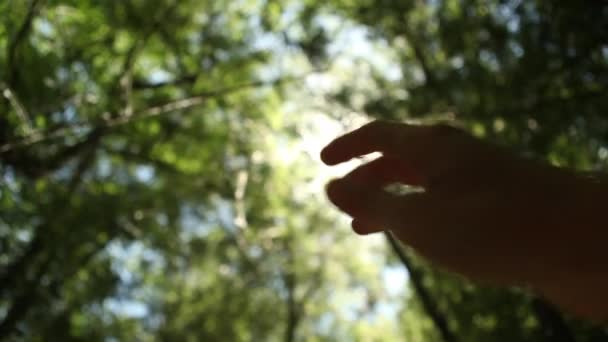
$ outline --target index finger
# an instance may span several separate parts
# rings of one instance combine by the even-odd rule
[[[349,160],[353,158],[376,152],[381,152],[385,154],[399,154],[408,149],[413,149],[406,143],[420,143],[427,139],[433,126],[417,125],[412,125],[394,122],[377,120],[369,123],[361,127],[334,140],[321,151],[321,158],[323,162],[329,165],[335,165]]]
[[[387,152],[398,148],[400,137],[403,133],[402,128],[402,124],[385,121],[373,121],[334,140],[321,151],[321,160],[328,165],[335,165],[349,160],[353,158],[375,152]]]

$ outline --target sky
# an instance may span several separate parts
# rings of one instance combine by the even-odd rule
[[[324,166],[319,157],[320,150],[334,138],[366,123],[368,119],[360,113],[355,112],[341,113],[339,122],[330,111],[336,107],[323,99],[323,95],[337,89],[355,74],[361,78],[362,87],[367,87],[366,78],[372,68],[383,73],[388,80],[398,80],[401,76],[399,65],[392,59],[387,47],[367,39],[368,32],[361,26],[341,22],[335,17],[328,15],[321,18],[320,24],[327,29],[340,32],[330,45],[328,51],[332,63],[330,68],[321,72],[308,73],[302,84],[291,91],[281,109],[285,123],[297,117],[298,126],[303,128],[295,141],[284,137],[281,129],[276,130],[274,140],[290,143],[277,143],[272,158],[278,163],[288,165],[306,159],[314,176],[306,185],[305,192],[318,195],[325,202],[324,191],[325,185],[330,179],[342,176],[359,165],[379,155],[374,154],[362,159],[357,159],[332,167]],[[378,252],[388,248],[382,233],[373,236],[359,237],[353,234],[353,238],[360,239],[361,246],[365,246],[369,267],[377,267],[388,298],[379,299],[374,311],[366,319],[370,321],[390,321],[396,330],[397,318],[407,292],[408,273],[402,266],[388,266],[379,261]],[[261,71],[260,76],[264,79],[272,79],[286,74],[305,75],[311,66],[281,45],[279,37],[268,35],[258,35],[258,41],[253,45],[262,50],[272,50],[276,60],[271,66]],[[132,264],[138,260],[157,257],[140,243],[127,246],[113,243],[107,249],[115,261],[113,266],[124,284],[128,285],[133,279],[132,269],[137,269]],[[149,311],[145,303],[137,299],[135,294],[108,299],[103,305],[108,311],[121,315],[136,318],[142,318],[148,315]],[[362,287],[332,299],[344,318],[354,321],[361,318],[356,315],[367,303],[367,291]],[[136,170],[137,177],[144,183],[154,178],[154,169],[143,166]],[[196,234],[198,224],[204,230],[205,224],[193,217],[186,215],[187,225]],[[329,205],[330,210],[336,210],[342,229],[350,229],[350,219]],[[152,73],[152,82],[166,81],[171,75],[159,70]],[[220,210],[220,215],[231,215],[229,210]],[[292,14],[288,9],[284,15],[288,17]],[[302,103],[314,104],[303,108]],[[360,65],[359,60],[367,61]]]
[[[340,28],[340,33],[328,49],[333,65],[326,71],[312,74],[305,78],[306,95],[296,96],[294,102],[286,101],[283,110],[286,117],[297,116],[302,127],[307,127],[293,145],[279,145],[276,151],[278,159],[286,163],[291,163],[304,152],[313,162],[311,168],[315,170],[313,180],[308,183],[309,191],[316,193],[324,193],[325,184],[331,179],[342,176],[363,163],[380,156],[376,153],[361,159],[355,159],[337,166],[327,167],[320,161],[320,150],[333,139],[368,122],[369,118],[360,113],[352,111],[346,115],[348,120],[342,114],[340,122],[332,117],[330,111],[333,104],[322,101],[316,108],[301,108],[298,103],[310,103],[302,98],[308,96],[312,98],[310,102],[314,103],[326,93],[339,88],[345,80],[351,78],[353,74],[367,75],[370,79],[369,70],[357,70],[366,65],[361,65],[356,62],[362,59],[368,62],[371,67],[382,72],[389,80],[398,80],[401,76],[400,67],[391,57],[386,46],[378,45],[367,39],[367,32],[365,28],[353,24],[343,25],[334,17],[326,16],[323,23],[330,30]],[[370,260],[370,267],[381,267],[382,284],[390,297],[379,300],[374,312],[368,319],[373,320],[386,320],[396,323],[398,314],[404,301],[403,297],[407,295],[408,272],[401,266],[388,266]],[[344,308],[344,315],[353,320],[359,319],[354,313],[366,305],[366,291],[355,291],[347,296],[347,304],[341,303]],[[388,248],[383,233],[370,236],[357,237],[372,250],[378,247]],[[350,228],[350,218],[343,214],[339,214],[342,227]],[[374,252],[370,252],[369,258],[374,258]],[[329,203],[323,196],[322,201]]]

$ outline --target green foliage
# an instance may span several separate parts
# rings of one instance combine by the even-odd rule
[[[22,1],[0,1],[0,82],[0,338],[19,340],[315,341],[378,340],[436,341],[441,337],[414,291],[390,295],[382,278],[383,267],[395,262],[381,241],[356,239],[341,220],[329,211],[318,184],[317,162],[298,146],[316,139],[309,126],[326,129],[312,113],[321,109],[342,123],[352,119],[351,110],[386,119],[431,121],[454,120],[479,135],[561,165],[584,169],[603,169],[606,163],[608,42],[605,37],[608,12],[604,3],[580,1],[539,2],[451,0],[429,1],[364,0],[316,1],[238,0]],[[532,308],[530,297],[522,291],[477,287],[414,259],[423,283],[460,341],[540,341],[545,329]],[[583,322],[569,322],[579,341],[599,341],[607,337],[602,329]],[[326,83],[301,78],[315,68],[323,68]],[[356,36],[355,44],[341,42]]]

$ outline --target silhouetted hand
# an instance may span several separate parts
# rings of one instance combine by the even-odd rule
[[[446,125],[418,126],[376,120],[331,142],[321,153],[322,160],[330,166],[373,152],[381,152],[382,156],[356,169],[341,179],[332,181],[327,188],[329,199],[340,209],[353,217],[352,228],[361,235],[389,229],[401,240],[435,263],[475,280],[494,284],[530,286],[558,304],[576,313],[603,320],[608,316],[608,290],[608,252],[605,248],[608,226],[602,217],[608,207],[606,186],[574,172],[522,158],[503,148],[481,141],[462,131]],[[386,191],[386,186],[395,183],[422,187],[424,191],[401,195]]]

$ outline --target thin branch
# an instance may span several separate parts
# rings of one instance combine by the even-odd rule
[[[288,254],[287,269],[283,275],[283,279],[287,292],[287,297],[286,301],[287,307],[287,323],[285,330],[284,342],[294,342],[296,335],[295,335],[300,319],[300,313],[298,309],[298,305],[295,293],[297,283],[296,279],[294,253],[293,254],[291,243],[288,242],[286,248]]]
[[[118,81],[119,88],[123,90],[122,95],[124,102],[124,108],[120,116],[129,116],[133,115],[133,108],[131,98],[133,87],[133,65],[134,67],[138,55],[153,35],[160,30],[164,21],[171,16],[178,6],[179,1],[174,1],[166,10],[160,11],[161,15],[156,17],[145,29],[143,36],[137,39],[130,48],[125,57]],[[127,1],[125,4],[130,15],[134,16],[136,12],[131,3]]]
[[[228,95],[235,92],[242,91],[247,89],[268,86],[274,86],[285,83],[296,81],[308,76],[308,74],[302,76],[281,78],[271,81],[256,81],[205,92],[186,98],[168,102],[164,104],[150,107],[142,110],[130,116],[114,116],[108,113],[103,116],[110,117],[97,123],[85,122],[78,122],[61,128],[51,132],[36,131],[30,135],[12,142],[7,143],[0,146],[0,155],[19,148],[26,147],[39,143],[54,139],[62,138],[80,131],[86,131],[90,130],[94,127],[109,128],[125,125],[136,121],[154,117],[177,111],[192,108],[204,104],[207,100]]]
[[[297,329],[305,313],[304,310],[306,304],[315,293],[319,289],[323,272],[323,266],[320,267],[309,280],[310,284],[298,300],[296,293],[296,288],[298,284],[298,278],[295,271],[295,256],[290,242],[287,242],[286,249],[288,253],[288,258],[285,272],[283,274],[283,280],[287,290],[287,297],[286,301],[287,309],[287,324],[285,328],[284,342],[295,342]]]
[[[0,87],[3,88],[2,95],[7,99],[17,115],[22,122],[25,127],[24,131],[27,136],[33,132],[31,118],[27,111],[12,89],[7,85],[0,83]]]
[[[249,243],[243,234],[248,225],[244,200],[249,178],[248,171],[242,170],[237,173],[235,182],[234,199],[235,214],[232,223],[237,228],[235,232],[224,225],[227,237],[236,247],[244,263],[246,263],[249,268],[257,271],[257,266],[251,259],[247,251],[249,246]]]
[[[9,39],[7,46],[7,63],[6,67],[7,75],[7,83],[9,85],[4,88],[8,89],[15,88],[19,75],[20,68],[16,65],[18,48],[25,40],[31,29],[33,21],[43,0],[31,0],[26,16],[14,37],[15,38]],[[21,111],[18,109],[23,107],[16,106],[14,102],[7,95],[7,98],[11,104],[16,109],[17,115],[22,116],[21,113],[27,113],[25,110]],[[6,118],[0,116],[0,126],[9,126]],[[7,137],[3,134],[0,134],[0,143],[4,143]],[[31,130],[26,129],[26,134],[32,134]]]
[[[134,152],[127,149],[114,149],[107,146],[102,146],[102,148],[105,152],[119,156],[126,162],[135,162],[139,163],[150,164],[154,166],[155,168],[175,175],[184,174],[184,172],[180,170],[170,163],[157,159],[152,158],[141,153]]]
[[[242,170],[237,173],[235,190],[234,194],[235,206],[235,216],[233,221],[236,227],[242,230],[247,228],[248,224],[246,212],[245,201],[245,193],[247,186],[249,178],[249,174],[246,170]]]
[[[316,293],[319,288],[319,285],[322,279],[323,269],[322,265],[314,275],[311,281],[309,286],[301,297],[299,301],[299,312],[302,312],[306,304],[310,299]]]
[[[184,55],[189,55],[189,53],[183,49],[183,45],[180,45],[176,38],[176,35],[168,31],[166,26],[161,26],[159,31],[160,37],[163,41],[169,50],[170,50],[174,53],[177,65],[179,72],[185,74],[188,69],[183,60]]]
[[[420,46],[416,43],[411,40],[408,40],[414,52],[414,55],[418,61],[420,65],[426,81],[430,86],[436,86],[436,78],[431,68],[428,63],[427,59],[424,52]]]
[[[295,276],[292,272],[284,276],[287,289],[287,325],[285,331],[284,342],[293,342],[295,339],[295,335],[299,320],[300,317],[298,313],[297,304],[295,298]]]
[[[152,25],[144,34],[144,35],[135,41],[127,53],[123,62],[122,70],[118,78],[118,88],[122,90],[121,96],[124,103],[124,108],[120,116],[131,116],[133,112],[131,97],[133,88],[132,84],[133,72],[133,66],[138,54],[145,46],[149,39],[155,31],[156,25]]]
[[[411,47],[414,53],[414,56],[420,65],[423,74],[428,85],[434,88],[437,84],[435,75],[432,70],[428,62],[426,55],[421,46],[417,43],[413,37],[413,33],[407,26],[407,24],[404,24],[400,32],[405,38],[407,42]]]
[[[234,193],[234,201],[235,213],[233,223],[237,227],[237,232],[228,232],[229,235],[234,242],[243,259],[243,261],[250,265],[254,264],[249,257],[247,251],[249,243],[243,234],[243,232],[248,226],[245,204],[244,202],[246,189],[248,184],[249,176],[248,171],[242,170],[237,173],[235,190]],[[257,269],[255,266],[253,269]]]
[[[240,234],[232,232],[230,228],[225,225],[221,225],[223,229],[226,234],[226,239],[235,246],[244,264],[246,264],[247,269],[253,270],[254,274],[258,272],[258,265],[253,261],[251,259],[247,251],[248,246],[245,241]]]
[[[457,337],[450,329],[445,316],[440,311],[428,290],[424,287],[422,279],[423,277],[422,270],[414,266],[409,257],[399,244],[399,243],[390,232],[385,232],[385,235],[392,249],[403,265],[409,272],[410,280],[416,293],[420,299],[424,309],[431,319],[439,332],[444,342],[454,342],[458,341]]]
[[[165,81],[152,83],[142,80],[133,80],[132,86],[134,90],[155,89],[170,86],[177,86],[185,84],[193,84],[199,75],[193,74],[192,75],[188,75],[172,80]]]
[[[40,177],[61,167],[66,162],[78,156],[83,151],[91,151],[99,144],[105,133],[105,127],[96,127],[88,133],[84,139],[74,144],[64,148],[51,157],[45,160],[35,171],[35,176]]]
[[[17,49],[23,42],[25,40],[31,29],[33,21],[43,0],[32,0],[25,18],[14,38],[9,44],[7,53],[8,59],[7,63],[9,75],[8,78],[8,83],[12,88],[18,76],[18,68],[16,67]]]
[[[95,127],[90,131],[76,143],[66,146],[62,146],[58,151],[47,157],[41,158],[32,158],[25,153],[19,154],[17,153],[7,154],[5,159],[7,163],[18,167],[24,174],[33,179],[41,177],[60,168],[67,162],[77,157],[84,151],[91,150],[92,147],[96,147],[99,142],[102,138],[105,132],[105,127]]]
[[[77,165],[69,183],[67,187],[68,196],[74,193],[82,182],[83,175],[89,170],[95,160],[97,152],[96,148],[100,140],[98,139],[93,145],[89,146],[83,157],[79,161]]]

